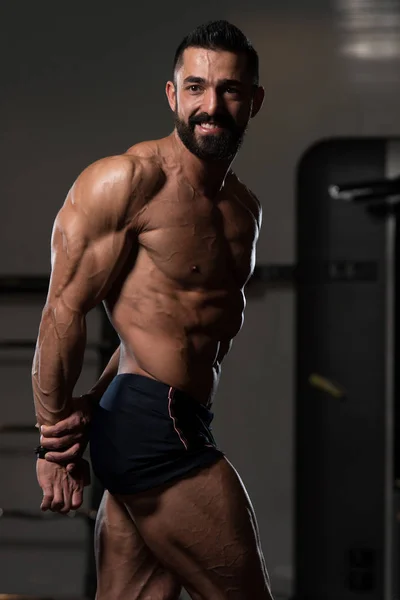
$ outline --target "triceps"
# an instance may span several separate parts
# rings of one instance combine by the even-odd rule
[[[125,232],[112,232],[88,243],[70,243],[70,237],[57,234],[54,238],[53,250],[52,275],[47,302],[42,315],[32,373],[32,382],[37,420],[39,424],[54,424],[69,415],[72,409],[72,393],[82,368],[86,339],[86,313],[102,301],[117,273],[127,250]]]

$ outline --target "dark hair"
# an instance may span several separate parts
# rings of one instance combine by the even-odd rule
[[[212,50],[223,50],[235,53],[242,53],[246,55],[248,62],[249,70],[252,76],[254,85],[258,85],[259,81],[259,60],[258,55],[251,43],[240,29],[225,20],[220,20],[209,22],[199,26],[185,37],[176,50],[173,66],[173,74],[182,65],[184,50],[190,47],[202,48]]]

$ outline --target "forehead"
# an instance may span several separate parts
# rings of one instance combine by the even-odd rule
[[[189,76],[201,77],[208,81],[212,81],[220,79],[234,79],[246,81],[250,78],[248,71],[247,57],[242,53],[236,54],[228,51],[220,50],[216,51],[202,48],[191,47],[184,50],[182,65],[177,74],[178,80],[183,80]]]

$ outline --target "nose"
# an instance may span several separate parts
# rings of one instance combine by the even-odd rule
[[[203,109],[207,114],[211,116],[215,114],[222,105],[223,103],[221,94],[218,93],[218,91],[210,87],[207,90],[203,97]]]

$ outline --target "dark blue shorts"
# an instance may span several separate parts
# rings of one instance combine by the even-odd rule
[[[90,449],[93,471],[104,487],[113,494],[130,494],[149,489],[187,475],[194,469],[210,465],[224,455],[216,446],[210,427],[213,416],[211,411],[185,393],[153,379],[134,374],[120,374],[115,377],[97,407],[90,426]]]

